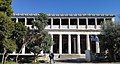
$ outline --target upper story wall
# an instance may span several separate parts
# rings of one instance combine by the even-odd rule
[[[111,14],[47,14],[49,17],[48,27],[47,25],[46,28],[48,30],[60,30],[58,29],[63,30],[69,30],[73,29],[78,30],[100,30],[100,25],[101,23],[109,20],[111,21],[115,21],[115,15]],[[30,28],[31,28],[32,21],[35,21],[35,17],[39,14],[14,14],[14,16],[12,18],[13,21],[16,22],[21,22],[26,26]]]

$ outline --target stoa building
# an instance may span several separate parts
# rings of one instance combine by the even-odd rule
[[[54,40],[54,44],[55,45],[51,46],[51,50],[50,51],[54,53],[57,56],[61,55],[61,57],[64,56],[69,55],[67,56],[71,55],[73,57],[85,57],[85,50],[89,50],[94,53],[100,53],[100,50],[99,41],[92,41],[92,37],[95,36],[99,36],[101,29],[101,23],[103,23],[109,20],[110,21],[115,21],[115,15],[111,14],[47,14],[49,18],[48,27],[47,25],[45,29],[49,31],[47,32],[51,35],[53,42]],[[31,24],[32,26],[32,21],[36,19],[34,18],[39,14],[14,14],[14,16],[12,18],[13,21],[16,22],[22,22],[23,24],[31,29],[32,29]],[[22,53],[19,55],[32,55],[32,51],[31,53],[25,46],[22,50]],[[15,54],[17,54],[17,52],[12,53]]]

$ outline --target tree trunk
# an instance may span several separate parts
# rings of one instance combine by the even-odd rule
[[[31,37],[25,42],[23,39],[23,43],[24,43],[21,48],[18,54],[20,54],[20,53],[22,50],[24,46],[26,46],[28,42],[31,42],[29,41],[33,38]],[[18,63],[18,56],[20,55],[17,55],[16,58],[16,63]]]
[[[37,62],[38,54],[34,54],[34,63],[36,63]]]
[[[6,53],[5,61],[5,63],[9,55]]]
[[[33,63],[37,62],[35,61],[36,55],[34,52],[34,59]]]
[[[4,51],[2,59],[2,64],[4,64],[5,56],[5,55],[7,51],[5,47],[4,50]]]
[[[23,44],[18,54],[20,54],[20,53],[25,45],[26,44]],[[16,63],[18,63],[18,56],[20,55],[17,55],[16,58]]]

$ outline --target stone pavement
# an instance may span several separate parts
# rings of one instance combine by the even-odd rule
[[[72,59],[60,60],[55,60],[55,63],[52,64],[120,64],[120,62],[86,62],[85,59],[81,58],[83,59]]]
[[[52,64],[120,64],[120,63],[67,63],[61,62],[57,62]]]

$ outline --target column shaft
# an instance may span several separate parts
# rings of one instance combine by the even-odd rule
[[[43,49],[40,53],[41,55],[45,54],[43,52]]]
[[[16,18],[16,23],[18,23],[18,18]]]
[[[53,52],[53,46],[52,44],[50,51]],[[51,34],[52,42],[53,40],[53,34]]]
[[[70,17],[68,21],[69,25],[68,23],[68,27],[70,30]]]
[[[12,54],[16,54],[16,50],[12,52],[14,53]]]
[[[71,54],[71,36],[72,35],[68,34],[68,54]]]
[[[77,34],[77,44],[78,48],[77,46],[78,50],[78,54],[81,54],[80,45],[80,36],[81,35]]]
[[[86,18],[86,29],[88,29],[88,18]]]
[[[90,50],[90,43],[89,39],[89,35],[88,33],[86,37],[87,43],[87,50]]]
[[[51,18],[51,30],[53,27],[53,18]]]
[[[59,54],[62,54],[62,34],[60,34],[59,37]]]
[[[79,18],[77,18],[77,27],[79,30]]]
[[[59,29],[61,29],[61,22],[62,22],[60,17],[60,24]]]
[[[99,42],[96,42],[96,53],[100,53],[100,51]]]
[[[25,18],[25,27],[27,24],[27,18]]]
[[[95,29],[97,29],[97,18],[95,18]]]

